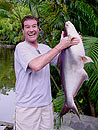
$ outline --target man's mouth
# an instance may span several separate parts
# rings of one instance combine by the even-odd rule
[[[32,32],[34,33],[28,33],[29,36],[35,36],[36,34],[36,32]]]

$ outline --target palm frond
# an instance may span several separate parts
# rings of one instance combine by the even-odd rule
[[[68,9],[68,11],[70,18],[74,25],[76,25],[77,29],[80,29],[77,31],[83,32],[83,35],[87,34],[91,35],[95,35],[96,37],[98,34],[98,30],[97,32],[98,28],[98,19],[92,7],[93,6],[91,6],[87,3],[83,1],[79,1],[77,0],[70,3],[72,4],[69,4]]]
[[[98,38],[94,37],[88,37],[90,36],[86,37],[83,37],[83,41],[86,53],[87,56],[90,56],[95,63],[97,67],[98,61]]]

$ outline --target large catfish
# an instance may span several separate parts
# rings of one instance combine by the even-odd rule
[[[65,26],[66,34],[69,38],[69,42],[75,38],[76,37],[80,39],[80,42],[76,45],[70,47],[66,49],[61,52],[61,80],[65,96],[65,103],[60,114],[60,118],[61,117],[65,114],[71,109],[72,109],[72,111],[76,113],[79,118],[80,118],[77,107],[76,106],[74,102],[74,98],[76,95],[81,86],[85,80],[88,80],[88,76],[85,70],[84,69],[84,64],[88,62],[92,62],[91,58],[90,58],[86,56],[85,57],[85,53],[82,41],[73,24],[69,21],[65,23]]]

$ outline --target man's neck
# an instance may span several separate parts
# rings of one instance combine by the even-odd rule
[[[38,44],[37,41],[33,42],[29,42],[25,41],[28,43],[32,45],[33,47],[38,48]]]

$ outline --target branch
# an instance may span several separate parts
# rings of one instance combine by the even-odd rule
[[[59,92],[60,90],[60,89],[57,84],[52,75],[50,73],[50,76],[56,87]]]

